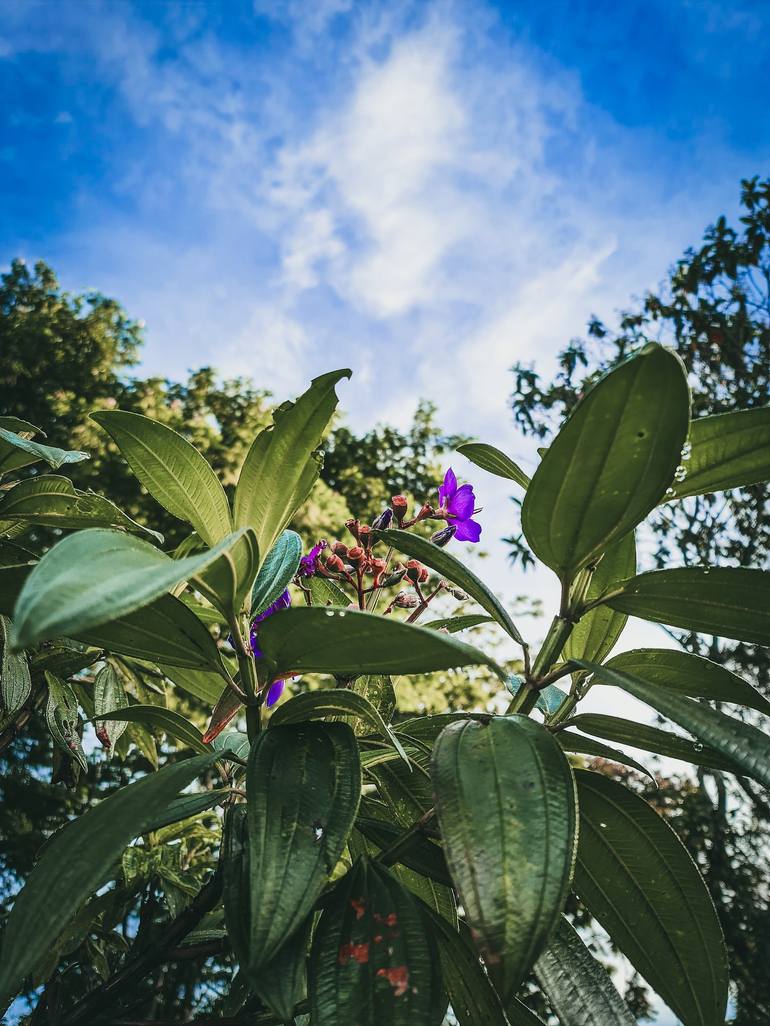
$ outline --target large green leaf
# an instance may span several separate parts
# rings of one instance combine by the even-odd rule
[[[195,669],[210,667],[222,673],[222,662],[215,642],[203,624],[187,606],[172,595],[165,595],[146,606],[109,623],[78,632],[79,639],[89,644],[126,656]]]
[[[0,667],[0,721],[5,721],[19,710],[27,700],[31,692],[31,677],[26,652],[12,652],[10,643],[11,639],[11,622],[6,616],[0,615],[0,644],[2,648]]]
[[[507,612],[498,599],[483,582],[462,563],[445,549],[433,544],[429,540],[407,531],[390,529],[379,532],[379,536],[390,545],[423,563],[461,588],[495,619],[517,643],[522,644],[522,638]]]
[[[320,470],[319,460],[315,455],[337,403],[335,386],[342,378],[350,377],[350,370],[338,370],[313,379],[310,388],[293,403],[284,404],[274,412],[274,425],[257,436],[245,459],[236,490],[234,509],[236,527],[251,526],[256,530],[260,553],[268,553],[297,510],[307,498]]]
[[[672,494],[665,497],[672,500],[754,484],[770,480],[770,406],[698,418],[691,423],[689,437],[690,453],[683,463],[687,475],[671,483]]]
[[[333,716],[351,717],[365,722],[372,730],[385,738],[407,762],[408,760],[403,748],[394,731],[390,729],[374,706],[362,695],[348,689],[326,689],[317,691],[301,693],[277,708],[270,718],[270,727],[291,723],[296,723]]]
[[[561,577],[569,579],[642,521],[663,496],[673,478],[687,434],[689,419],[689,393],[683,364],[675,354],[652,343],[602,378],[579,404],[547,450],[529,485],[522,509],[522,528],[534,553]]]
[[[77,451],[67,451],[46,445],[24,438],[5,427],[0,427],[0,475],[4,474],[42,460],[55,469],[65,464],[80,462],[90,458],[88,453]]]
[[[5,929],[0,964],[0,1006],[16,994],[26,976],[56,939],[83,903],[106,879],[107,875],[131,840],[145,832],[154,819],[191,780],[212,764],[215,756],[201,756],[175,763],[120,789],[76,819],[52,841],[30,875],[25,886],[16,898]]]
[[[5,493],[0,501],[0,520],[66,529],[75,529],[91,527],[116,527],[132,532],[146,532],[162,543],[163,536],[140,525],[107,499],[97,494],[76,489],[69,479],[56,475],[44,475],[22,481]]]
[[[561,658],[568,660],[578,656],[599,663],[608,655],[621,635],[627,619],[626,615],[603,605],[599,605],[582,616],[575,625],[562,651]],[[602,557],[591,578],[586,597],[589,601],[599,597],[616,584],[633,576],[636,571],[636,550],[634,532],[631,531],[612,544]]]
[[[471,944],[467,928],[460,934],[443,918],[428,910],[429,925],[437,943],[443,978],[454,1014],[461,1026],[509,1026],[500,1001]],[[534,1022],[539,1022],[535,1016]]]
[[[493,446],[485,443],[465,443],[457,447],[457,451],[481,468],[497,476],[514,481],[524,489],[528,487],[530,478],[513,460],[500,450]]]
[[[536,964],[535,971],[539,982],[558,1016],[561,1026],[636,1026],[636,1020],[614,986],[608,973],[595,959],[567,920],[563,918],[549,945]]]
[[[321,1026],[433,1026],[435,1019],[438,979],[434,968],[435,948],[421,906],[388,870],[362,857],[339,885],[321,917],[312,947],[309,985],[313,1022]]]
[[[571,721],[575,726],[589,734],[672,758],[681,759],[697,765],[733,772],[743,772],[731,759],[721,755],[718,751],[701,743],[652,726],[608,715],[587,713],[576,716]]]
[[[523,716],[509,716],[451,724],[440,736],[434,748],[431,768],[438,818],[445,845],[446,858],[477,945],[504,1001],[509,1000],[546,944],[560,916],[569,887],[575,855],[576,835],[575,785],[569,762],[553,736],[541,725]]]
[[[279,950],[277,954],[262,968],[253,983],[254,988],[263,1002],[281,1022],[291,1022],[294,1010],[297,1004],[307,997],[307,972],[308,952],[313,921],[312,912],[305,925],[299,928]]]
[[[644,800],[604,774],[577,771],[580,818],[580,837],[574,889],[641,975],[682,1020],[683,1026],[724,1026],[728,981],[727,959],[720,926],[709,892],[693,861],[671,828]]]
[[[296,532],[287,530],[282,533],[263,561],[253,587],[251,601],[251,616],[257,615],[269,606],[282,594],[297,572],[302,551],[302,540]]]
[[[357,814],[361,787],[361,774],[357,743],[347,724],[315,722],[282,726],[261,732],[251,748],[247,771],[250,892],[250,972],[256,972],[272,958],[282,944],[306,919],[342,852]]]
[[[148,543],[123,532],[98,528],[75,533],[65,538],[47,552],[26,579],[16,604],[14,615],[17,648],[29,647],[40,641],[64,635],[76,635],[118,619],[149,604],[178,584],[199,573],[218,559],[221,554],[237,544],[243,532],[235,532],[209,551],[176,561]]]
[[[669,690],[657,686],[629,673],[585,662],[581,664],[594,673],[595,679],[621,688],[638,699],[647,703],[710,747],[730,759],[734,765],[734,772],[742,771],[770,789],[770,736],[753,726],[719,712],[705,703],[682,697]]]
[[[611,592],[604,602],[613,609],[649,620],[693,631],[716,635],[765,646],[770,645],[770,572],[755,569],[706,567],[687,567],[646,572],[625,582],[617,593]]]
[[[770,715],[770,702],[747,682],[724,666],[694,654],[673,649],[656,649],[644,648],[621,653],[607,661],[608,667],[633,674],[650,682],[675,691],[683,696],[740,704]],[[582,653],[582,657],[597,663],[601,660]]]
[[[137,704],[106,711],[94,718],[127,723],[129,722],[138,723],[161,730],[178,741],[184,747],[189,747],[201,754],[209,753],[210,749],[202,741],[202,736],[198,728],[178,712],[161,706]]]
[[[339,675],[420,673],[474,664],[487,664],[502,678],[504,674],[494,661],[479,650],[443,633],[409,624],[394,618],[360,611],[312,607],[301,607],[278,612],[260,624],[259,637],[264,656],[276,677],[305,672],[333,673]]]
[[[259,564],[259,554],[256,536],[252,529],[246,527],[231,547],[221,553],[217,559],[193,578],[194,586],[227,618],[238,616],[242,611],[248,612],[249,607],[245,605],[255,580]]]
[[[91,414],[92,418],[111,435],[135,475],[153,497],[172,515],[191,524],[207,545],[214,545],[233,530],[229,505],[222,485],[202,454],[184,438],[168,426],[138,414],[121,411],[101,411]]]

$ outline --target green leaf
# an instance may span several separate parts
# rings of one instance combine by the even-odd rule
[[[461,562],[444,549],[419,536],[407,531],[390,529],[378,533],[379,537],[400,551],[420,561],[450,581],[456,584],[490,614],[517,643],[523,644],[522,638],[507,612],[498,599],[481,580]]]
[[[605,598],[604,603],[613,609],[646,619],[691,631],[716,635],[766,646],[770,645],[770,572],[755,569],[707,567],[686,567],[644,573],[624,582],[620,591]]]
[[[410,826],[433,806],[433,791],[429,775],[422,762],[428,763],[424,753],[420,754],[412,749],[413,765],[407,769],[403,762],[382,764],[367,767],[367,775],[376,781],[380,799],[387,807],[394,822],[405,828]]]
[[[391,678],[385,675],[364,675],[356,678],[351,685],[351,690],[367,699],[376,709],[387,725],[390,721],[397,707],[396,695]],[[357,736],[362,736],[368,731],[365,722],[360,722],[353,728]]]
[[[172,595],[164,595],[159,599],[142,608],[109,623],[78,632],[78,637],[87,643],[126,656],[194,669],[213,667],[221,671],[222,663],[215,642],[203,624],[187,606]]]
[[[770,737],[755,727],[721,713],[704,703],[681,697],[631,674],[592,664],[582,663],[586,669],[590,669],[598,681],[618,686],[636,698],[648,704],[692,734],[702,742],[728,758],[734,763],[733,772],[742,771],[770,789]]]
[[[300,536],[294,532],[286,530],[282,533],[262,563],[252,590],[251,607],[251,617],[256,616],[274,602],[285,590],[297,572],[302,552],[302,542]]]
[[[563,579],[569,579],[642,521],[659,502],[673,478],[687,434],[689,422],[689,394],[684,367],[676,354],[652,343],[603,377],[577,406],[544,455],[526,493],[522,509],[522,527],[533,552]]]
[[[389,871],[362,857],[341,882],[321,916],[311,952],[309,987],[313,1022],[329,1026],[427,1026],[434,1022],[438,983],[433,967],[434,947],[431,933],[426,929],[425,914],[417,901]]]
[[[602,714],[581,714],[572,718],[571,722],[577,727],[587,733],[672,758],[681,759],[697,765],[738,773],[743,772],[730,759],[720,755],[717,751],[698,742],[661,729],[636,722]]]
[[[223,901],[228,937],[242,971],[246,972],[248,967],[250,904],[247,805],[229,805],[225,811],[222,838],[221,863],[223,878]]]
[[[437,883],[452,887],[452,880],[441,848],[427,837],[423,836],[402,853],[398,861],[405,866]],[[356,821],[356,827],[362,835],[378,849],[383,850],[403,835],[403,829],[387,821],[360,815]]]
[[[473,664],[486,664],[502,678],[503,672],[494,661],[479,650],[450,636],[388,617],[360,611],[305,607],[285,610],[272,615],[260,625],[259,637],[264,656],[274,669],[273,678],[304,672],[331,673],[337,675],[421,673]]]
[[[0,615],[0,645],[2,645],[2,660],[0,664],[0,710],[2,710],[2,719],[6,720],[18,712],[27,700],[31,692],[31,678],[26,652],[12,653],[10,646],[11,622],[7,617]]]
[[[159,729],[179,742],[184,747],[189,747],[201,754],[206,754],[211,750],[203,743],[201,732],[181,714],[173,710],[154,705],[135,704],[122,708],[113,709],[95,717],[96,720],[107,719],[122,722],[132,722]]]
[[[213,546],[232,531],[232,523],[228,501],[221,483],[202,454],[183,437],[167,426],[138,414],[121,411],[98,411],[90,416],[110,434],[135,475],[148,492],[172,515],[191,524],[208,546]]]
[[[64,635],[78,635],[136,611],[209,566],[240,539],[242,532],[234,533],[208,552],[175,561],[145,541],[115,530],[91,529],[72,534],[62,540],[45,554],[26,579],[16,604],[14,615],[17,648],[30,647],[40,641]]]
[[[755,709],[770,716],[770,702],[747,682],[724,666],[694,654],[670,649],[653,649],[643,648],[622,653],[609,660],[606,665],[610,668],[631,673],[649,682],[674,691],[684,696],[738,704]]]
[[[580,617],[560,654],[562,659],[584,658],[596,662],[601,662],[613,648],[625,627],[627,616],[604,605],[599,605]],[[634,532],[631,531],[612,544],[602,557],[591,578],[586,597],[589,601],[598,598],[614,585],[631,577],[636,573],[636,550]]]
[[[314,606],[334,606],[346,608],[351,604],[351,598],[333,581],[317,575],[308,579],[306,583],[310,590]]]
[[[69,479],[55,475],[43,475],[21,481],[3,495],[0,505],[0,520],[65,529],[75,529],[93,527],[109,527],[122,529],[132,532],[147,533],[162,544],[164,536],[137,523],[109,500],[97,494],[76,489]]]
[[[709,892],[693,861],[671,828],[643,799],[603,774],[577,771],[580,818],[580,837],[574,889],[631,963],[686,1026],[723,1026],[727,1000],[728,976],[726,953],[719,923]]]
[[[276,956],[263,967],[254,981],[254,988],[263,1002],[281,1022],[291,1022],[295,1007],[307,996],[307,972],[308,952],[313,921],[312,912],[306,924],[297,930],[279,950]]]
[[[614,986],[608,973],[596,960],[567,920],[562,919],[550,944],[536,964],[535,971],[538,981],[545,992],[562,1026],[636,1026],[636,1020]]]
[[[250,973],[255,973],[271,959],[286,940],[305,921],[343,850],[357,813],[362,783],[358,749],[352,730],[346,724],[313,722],[275,727],[261,732],[252,744],[247,771],[250,895]]]
[[[641,764],[623,752],[567,730],[562,730],[555,734],[560,745],[566,752],[582,754],[607,760],[615,761],[628,766],[645,775],[657,786],[657,782],[653,774]],[[576,717],[570,722],[574,722],[580,717]],[[581,729],[588,729],[581,725]]]
[[[395,749],[404,760],[408,762],[408,758],[394,731],[390,729],[374,706],[362,695],[347,689],[326,689],[298,694],[275,710],[269,721],[271,727],[289,723],[298,723],[333,716],[353,717],[363,721],[376,733],[384,737]]]
[[[499,477],[512,480],[526,490],[530,482],[530,478],[513,460],[500,450],[491,445],[483,443],[466,443],[457,447],[456,451],[467,457],[473,463],[483,469]]]
[[[424,627],[436,630],[445,630],[452,634],[491,622],[495,622],[495,618],[481,614],[468,614],[434,620],[422,625]]]
[[[46,724],[54,741],[61,751],[77,762],[85,772],[88,768],[80,736],[80,720],[77,699],[70,685],[46,670],[44,675],[48,688],[48,695],[45,713]]]
[[[185,667],[179,667],[161,664],[160,669],[173,684],[204,702],[207,706],[212,707],[217,703],[222,691],[222,678],[220,674],[203,670],[196,670]]]
[[[487,722],[491,715],[487,713],[475,713],[456,712],[452,713],[442,713],[410,718],[402,721],[395,726],[395,730],[402,736],[410,738],[431,748],[440,734],[446,727],[455,722],[467,722],[474,720],[481,722]]]
[[[235,617],[243,611],[249,611],[244,607],[257,574],[259,563],[259,554],[256,536],[252,529],[246,528],[231,547],[222,552],[216,560],[193,578],[193,584],[226,618]]]
[[[503,999],[509,1000],[548,941],[562,911],[570,883],[576,846],[575,784],[567,758],[552,735],[545,728],[525,716],[492,717],[487,723],[473,721],[449,725],[435,744],[431,768],[438,817],[447,860],[476,943]]]
[[[65,464],[80,462],[90,458],[88,453],[77,451],[66,451],[58,448],[45,445],[25,438],[4,427],[0,427],[0,475],[4,474],[42,460],[46,462],[55,469]]]
[[[676,480],[671,484],[672,494],[663,498],[670,500],[756,484],[770,479],[770,407],[761,407],[698,418],[691,423],[689,438],[691,449],[689,457],[682,462],[687,474],[682,480]]]
[[[198,793],[184,794],[170,801],[164,809],[158,812],[149,824],[144,828],[143,833],[148,833],[160,830],[166,827],[199,815],[221,804],[231,793],[230,788],[221,788]]]
[[[214,755],[177,762],[120,789],[77,818],[52,841],[28,878],[26,885],[16,898],[5,929],[0,964],[0,1002],[7,1001],[16,994],[28,974],[89,896],[100,886],[130,841],[145,832],[153,820],[192,779],[213,763]]]
[[[337,404],[335,386],[342,378],[350,377],[350,370],[338,370],[313,379],[310,388],[293,403],[285,404],[273,413],[275,424],[258,435],[246,456],[236,490],[234,509],[236,527],[251,526],[256,530],[260,553],[268,553],[297,510],[306,500],[319,473],[320,463],[314,454],[318,447]]]
[[[118,720],[103,720],[103,714],[114,709],[123,709],[128,706],[128,699],[120,676],[111,663],[106,663],[95,677],[94,688],[94,719],[99,721],[96,726],[97,736],[105,748],[109,748],[116,744],[126,728],[126,722]]]

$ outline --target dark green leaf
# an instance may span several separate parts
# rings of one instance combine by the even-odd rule
[[[231,547],[221,553],[217,559],[193,578],[194,587],[228,618],[238,616],[242,611],[249,612],[245,604],[254,582],[259,564],[259,554],[256,536],[252,529],[247,527]]]
[[[16,470],[41,460],[46,462],[55,469],[63,465],[79,462],[90,458],[88,453],[77,451],[67,451],[46,445],[26,439],[6,428],[0,426],[0,475]]]
[[[65,538],[47,552],[25,580],[15,608],[14,619],[18,647],[28,647],[42,640],[63,635],[78,635],[127,615],[145,606],[212,564],[218,557],[238,543],[242,532],[231,535],[210,551],[175,561],[148,543],[125,533],[106,529],[90,529],[73,534]]]
[[[334,606],[346,608],[351,604],[351,598],[333,581],[316,575],[306,581],[306,585],[310,590],[314,606]]]
[[[313,1021],[324,1026],[428,1026],[434,1023],[437,980],[433,967],[434,947],[431,934],[427,930],[423,911],[417,902],[389,871],[362,857],[339,886],[323,913],[314,938],[310,970],[310,995]]]
[[[450,636],[388,617],[357,611],[305,607],[286,610],[271,616],[260,625],[259,638],[264,655],[274,669],[273,677],[281,677],[291,673],[316,672],[341,675],[418,673],[473,664],[487,664],[502,678],[504,674],[494,661],[479,650]]]
[[[223,900],[228,937],[242,972],[247,973],[249,957],[250,914],[249,871],[247,805],[229,805],[225,812],[222,839],[221,862],[223,878]]]
[[[452,886],[452,881],[442,849],[427,837],[423,837],[411,846],[399,857],[399,862],[418,873],[446,886]],[[363,816],[359,816],[356,822],[357,829],[380,850],[385,849],[404,834],[400,826],[396,826],[386,821]]]
[[[522,527],[533,552],[562,578],[569,579],[639,523],[657,505],[674,476],[689,425],[689,393],[684,368],[678,356],[658,345],[650,344],[602,378],[580,402],[546,452],[529,485],[522,508]]]
[[[104,881],[107,874],[131,840],[145,832],[153,820],[192,779],[212,764],[214,756],[193,758],[172,764],[119,790],[83,814],[54,839],[32,871],[25,886],[16,898],[5,929],[0,964],[0,1002],[5,1002],[16,994],[26,976],[84,902]],[[45,922],[45,931],[39,928]]]
[[[395,692],[391,678],[385,675],[364,675],[356,678],[351,685],[351,689],[358,694],[366,698],[376,709],[386,723],[390,722],[397,705]],[[360,722],[353,728],[357,736],[368,732],[365,723]]]
[[[499,477],[511,480],[515,482],[525,489],[529,486],[530,479],[520,467],[502,451],[491,445],[483,443],[466,443],[457,447],[457,451],[481,468]]]
[[[509,1000],[542,950],[559,919],[570,884],[576,843],[575,785],[569,762],[550,732],[526,716],[493,717],[488,723],[471,722],[452,724],[440,735],[433,752],[432,775],[438,818],[445,845],[446,858],[476,942],[503,999]]]
[[[690,457],[682,462],[687,472],[682,480],[675,480],[671,486],[673,493],[664,498],[674,499],[750,485],[770,480],[770,407],[761,407],[698,418],[691,423],[689,438],[691,448]]]
[[[486,585],[462,563],[445,549],[435,545],[426,539],[407,531],[389,529],[378,533],[381,538],[398,550],[420,561],[462,589],[493,617],[517,643],[522,644],[522,638],[504,607]]]
[[[675,691],[679,694],[695,698],[704,698],[714,701],[733,703],[753,708],[760,712],[770,715],[770,702],[747,682],[724,666],[692,653],[669,649],[650,649],[644,648],[621,653],[606,662],[609,668],[631,673],[649,682]],[[602,660],[583,655],[582,657],[597,663]]]
[[[298,929],[279,950],[276,956],[262,968],[254,981],[254,988],[263,1002],[282,1023],[291,1021],[295,1007],[307,997],[307,970],[308,952],[313,922],[312,912],[306,924]]]
[[[461,1026],[508,1026],[498,997],[473,948],[467,935],[467,928],[463,929],[462,936],[441,917],[428,910],[429,926],[437,942],[443,977],[453,1012]]]
[[[560,745],[566,752],[583,754],[602,759],[615,761],[628,766],[647,776],[657,785],[654,775],[641,764],[623,752],[567,730],[561,730],[555,735]]]
[[[247,773],[250,880],[250,973],[257,973],[306,919],[343,850],[357,813],[361,787],[361,773],[357,745],[351,729],[346,724],[313,722],[275,727],[260,733],[251,748]]]
[[[562,1026],[636,1026],[636,1021],[613,984],[607,971],[596,961],[571,925],[563,918],[548,947],[536,964],[535,970],[538,980],[557,1014]]]
[[[603,774],[577,771],[580,818],[580,837],[574,889],[631,963],[683,1022],[684,1026],[723,1026],[727,1000],[728,976],[726,955],[719,922],[708,890],[689,854],[667,823],[641,798]]]
[[[251,617],[258,615],[278,598],[287,587],[297,572],[302,551],[302,542],[297,532],[286,530],[280,536],[264,559],[253,587],[251,601]]]
[[[451,633],[455,633],[487,623],[495,622],[494,618],[483,614],[468,614],[434,620],[422,625],[435,630],[445,630]]]
[[[212,547],[233,530],[229,505],[222,485],[201,453],[180,435],[167,426],[138,414],[121,411],[101,411],[91,414],[92,418],[111,435],[135,475],[153,497],[172,515],[191,524],[206,543]]]
[[[604,605],[599,605],[582,616],[575,625],[561,653],[561,659],[583,658],[600,663],[611,651],[625,627],[627,616]],[[636,550],[634,532],[632,531],[619,539],[605,552],[591,578],[586,598],[590,601],[607,592],[612,586],[633,576],[636,572]]]
[[[69,684],[48,671],[45,671],[45,678],[48,688],[48,695],[45,713],[46,724],[51,735],[58,748],[79,764],[83,770],[87,771],[87,764],[81,741],[79,712],[77,700]]]
[[[605,603],[612,608],[631,615],[692,631],[716,635],[765,646],[770,645],[770,572],[743,568],[687,567],[647,572],[626,581],[617,595],[611,592]]]
[[[231,793],[228,787],[195,793],[185,794],[169,802],[165,809],[161,810],[144,829],[143,833],[158,831],[166,827],[199,815],[223,803]]]
[[[0,709],[4,720],[14,715],[25,703],[31,692],[31,678],[26,652],[13,653],[10,648],[11,623],[7,617],[0,615],[0,644],[2,648],[2,661],[0,665]]]
[[[268,553],[297,510],[307,498],[320,470],[320,461],[314,456],[337,404],[335,386],[342,378],[350,377],[350,370],[339,370],[314,378],[308,390],[293,403],[285,404],[274,412],[274,425],[257,436],[245,459],[236,490],[234,510],[237,527],[253,527],[257,534],[260,553]]]
[[[123,709],[128,706],[128,698],[125,691],[122,679],[110,662],[104,665],[95,678],[94,687],[94,704],[93,717],[100,720],[96,724],[96,732],[99,739],[106,748],[113,746],[119,739],[126,728],[126,721],[116,720],[106,720],[102,718],[105,713],[114,709]]]
[[[106,711],[103,715],[96,718],[117,721],[138,723],[164,731],[167,735],[180,742],[183,747],[189,747],[201,754],[209,753],[210,749],[203,743],[200,731],[181,714],[173,710],[154,705],[137,705]]]
[[[220,674],[204,670],[196,670],[185,667],[179,667],[161,664],[160,669],[176,686],[198,698],[212,709],[218,700],[222,691],[222,678]]]

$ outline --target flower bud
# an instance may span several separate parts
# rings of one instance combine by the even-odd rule
[[[359,541],[367,550],[371,545],[372,528],[368,525],[362,525],[359,529]]]
[[[337,554],[331,554],[326,558],[325,565],[326,569],[332,572],[343,572],[345,569],[345,565],[342,559]]]
[[[384,530],[389,527],[393,517],[393,510],[388,506],[383,512],[374,519],[372,523],[372,528],[375,530]]]
[[[331,547],[331,551],[336,555],[341,557],[345,557],[348,552],[348,546],[341,542],[335,541]]]
[[[447,584],[447,589],[452,596],[456,599],[460,601],[464,601],[468,600],[469,596],[462,590]]]
[[[419,605],[419,601],[416,595],[412,593],[404,591],[400,591],[396,596],[394,600],[394,606],[401,608],[414,608]]]
[[[457,528],[455,525],[448,525],[448,526],[434,533],[431,537],[431,542],[439,547],[443,547],[447,545],[449,541],[453,538],[456,532]]]
[[[354,546],[348,550],[347,557],[353,566],[359,566],[365,561],[366,555],[364,549],[360,546]]]
[[[358,519],[350,519],[345,522],[345,525],[353,536],[358,542],[359,539],[359,533],[360,525]]]
[[[373,583],[375,587],[380,587],[382,575],[387,568],[387,563],[384,559],[378,558],[374,558],[369,561],[368,571],[373,577]]]
[[[406,564],[406,577],[413,583],[420,583],[423,579],[422,574],[425,570],[425,579],[427,579],[427,570],[418,560],[410,559]]]
[[[402,495],[396,495],[391,498],[391,506],[396,520],[399,525],[400,526],[407,512],[408,505],[408,501],[406,497]]]
[[[381,585],[383,587],[391,587],[401,582],[405,575],[406,569],[402,568],[392,573],[382,580]]]

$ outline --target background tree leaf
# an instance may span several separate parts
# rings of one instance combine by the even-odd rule
[[[39,461],[44,461],[55,469],[65,464],[70,464],[89,459],[89,454],[85,452],[64,450],[27,439],[4,427],[0,427],[0,475],[16,470]]]

